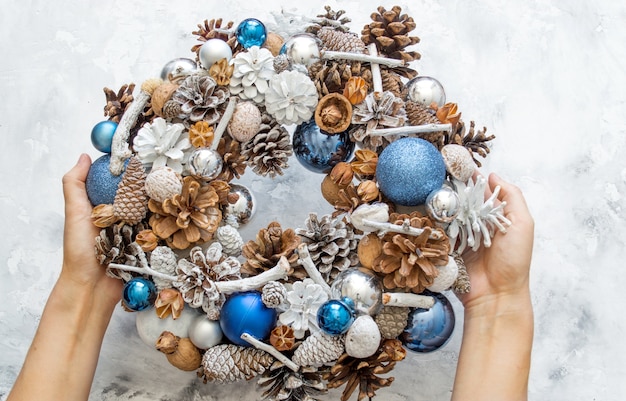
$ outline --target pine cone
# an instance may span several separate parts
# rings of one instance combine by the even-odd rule
[[[230,36],[227,32],[231,31],[233,26],[234,22],[230,21],[224,24],[222,18],[217,19],[205,20],[204,25],[198,24],[198,30],[191,33],[197,36],[200,42],[192,47],[191,51],[198,54],[201,47],[208,39],[220,39],[225,41],[230,46],[234,53],[238,45],[236,39],[235,35]]]
[[[240,256],[243,245],[243,240],[241,235],[238,230],[234,227],[230,225],[225,225],[218,228],[216,232],[216,237],[219,242],[223,248],[223,252],[230,256]]]
[[[292,358],[293,362],[301,366],[320,366],[335,361],[343,354],[345,349],[344,344],[345,336],[331,336],[320,331],[316,331],[308,337],[296,350]]]
[[[383,285],[388,289],[402,288],[416,293],[420,293],[431,284],[438,273],[436,266],[442,266],[447,264],[450,247],[449,240],[443,229],[439,228],[428,216],[422,216],[417,210],[409,215],[396,213],[390,215],[389,222],[398,225],[408,224],[412,227],[423,229],[423,233],[417,236],[393,233],[387,233],[383,238],[383,253],[374,262],[372,269],[383,275]],[[441,239],[429,238],[432,231],[439,232]]]
[[[290,70],[293,68],[293,62],[290,57],[285,54],[280,54],[274,58],[273,63],[274,69],[278,75],[282,72]]]
[[[258,379],[257,384],[261,387],[266,389],[262,395],[264,401],[318,401],[317,397],[327,392],[327,388],[325,383],[322,379],[322,375],[316,368],[302,368],[296,373],[277,360],[270,368],[263,373],[262,377]]]
[[[176,275],[177,257],[170,247],[162,246],[158,246],[150,253],[150,265],[152,269],[160,273],[163,273],[169,275]],[[172,281],[153,276],[152,279],[159,290],[172,287]]]
[[[331,93],[342,93],[348,81],[352,77],[360,77],[364,79],[369,88],[373,87],[371,69],[362,65],[358,62],[352,62],[352,63],[336,61],[319,61],[309,66],[308,71],[311,79],[317,88],[319,99]]]
[[[375,320],[384,339],[395,339],[402,333],[407,325],[408,316],[410,309],[406,307],[401,307],[385,306],[375,318]]]
[[[233,382],[245,379],[248,380],[266,371],[274,362],[274,358],[269,354],[264,351],[253,348],[239,346],[231,344],[221,344],[208,349],[205,353],[202,359],[203,372],[198,374],[203,378],[205,383],[208,381],[222,383],[226,383]]]
[[[318,14],[316,19],[313,20],[313,24],[307,27],[306,32],[309,33],[316,34],[321,29],[325,27],[331,27],[336,30],[346,32],[347,32],[351,29],[346,25],[352,20],[347,17],[341,17],[346,13],[345,10],[334,11],[330,6],[326,5],[324,8],[327,12],[324,14]]]
[[[95,238],[95,251],[98,262],[106,267],[106,274],[111,277],[121,279],[125,281],[132,279],[133,275],[126,271],[107,267],[111,263],[116,263],[134,266],[138,266],[138,258],[143,252],[140,246],[133,241],[135,232],[132,226],[116,224],[105,229],[101,230],[99,235]]]
[[[357,53],[365,53],[365,45],[359,36],[354,33],[335,30],[334,28],[328,27],[323,27],[318,31],[317,36],[322,42],[322,50]]]
[[[403,60],[408,63],[412,61],[417,60],[421,57],[419,53],[412,51],[408,52],[404,50],[407,46],[414,45],[420,42],[419,37],[413,36],[408,36],[408,33],[414,30],[416,25],[412,17],[409,17],[405,14],[401,14],[402,10],[400,6],[395,6],[389,11],[380,5],[377,12],[370,15],[373,22],[365,26],[362,31],[362,39],[365,44],[375,43],[379,53],[391,58]]]
[[[457,123],[455,131],[450,135],[444,136],[444,144],[458,144],[467,148],[470,152],[474,161],[478,167],[482,167],[480,161],[476,159],[475,154],[476,153],[484,158],[490,153],[489,141],[495,139],[495,135],[486,136],[487,127],[484,127],[476,133],[475,130],[475,125],[474,121],[470,121],[470,127],[467,133],[464,131],[466,131],[464,122],[462,120]]]
[[[243,247],[242,252],[244,256],[247,260],[242,267],[241,272],[251,275],[256,275],[275,266],[283,255],[284,255],[292,266],[296,263],[298,256],[295,250],[301,242],[300,238],[293,229],[283,230],[279,223],[274,221],[269,224],[267,228],[263,228],[257,233],[256,240],[247,242]],[[294,275],[300,278],[307,276],[301,267],[297,265],[296,270],[291,269],[290,276]]]
[[[383,86],[383,91],[388,91],[392,93],[397,97],[401,98],[404,90],[404,84],[400,75],[396,74],[393,70],[385,68],[381,68],[381,74]]]
[[[429,124],[439,124],[440,122],[438,118],[434,114],[433,110],[424,106],[419,103],[411,101],[407,101],[405,104],[405,108],[409,124],[413,126]],[[440,132],[426,133],[419,134],[419,137],[430,142],[440,150],[443,146],[443,141],[445,133],[444,131],[438,131]]]
[[[358,257],[356,253],[358,242],[355,237],[352,227],[348,225],[341,219],[333,218],[329,215],[325,215],[320,220],[315,213],[311,213],[305,223],[306,228],[300,229],[296,229],[296,232],[306,244],[311,257],[320,272],[324,278],[329,284],[333,282],[335,277],[341,272],[352,266],[356,266],[358,262]]]
[[[465,263],[463,259],[459,254],[455,252],[452,255],[458,267],[458,274],[457,278],[452,287],[453,291],[459,294],[465,294],[470,292],[471,288],[471,284],[469,275],[466,268]]]
[[[174,93],[171,100],[180,104],[181,110],[180,118],[184,119],[188,118],[191,122],[195,122],[203,120],[209,124],[213,124],[217,122],[221,116],[218,108],[227,101],[230,95],[228,90],[222,87],[218,87],[216,81],[208,75],[195,74],[190,75],[181,82],[179,87]]]
[[[137,157],[131,157],[117,190],[113,204],[114,214],[118,219],[130,225],[135,225],[145,218],[147,211],[148,197],[144,187],[146,176],[142,163]]]
[[[122,86],[117,93],[106,87],[103,89],[105,94],[107,103],[104,107],[104,116],[108,118],[111,121],[119,123],[123,114],[132,102],[134,99],[132,94],[136,84],[130,83]]]
[[[273,178],[277,175],[283,175],[283,169],[288,168],[288,158],[292,155],[293,150],[288,131],[268,114],[263,114],[261,126],[259,132],[250,140],[243,144],[242,153],[248,164],[256,174]]]
[[[218,179],[228,182],[235,178],[240,178],[247,166],[246,162],[247,160],[246,156],[242,154],[241,143],[230,137],[221,137],[217,151],[222,157],[224,165],[222,171],[217,178]]]
[[[282,304],[286,297],[287,293],[285,286],[279,282],[275,281],[271,281],[263,287],[262,294],[262,301],[266,307],[271,308],[276,308]]]

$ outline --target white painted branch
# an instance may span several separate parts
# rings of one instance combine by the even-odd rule
[[[228,294],[236,292],[249,291],[261,287],[271,281],[280,280],[287,277],[290,266],[286,258],[282,256],[274,267],[266,271],[255,276],[250,277],[238,280],[228,281],[218,281],[214,283],[221,294]]]
[[[221,138],[226,129],[231,118],[235,110],[237,103],[237,97],[231,96],[225,111],[218,124],[214,132],[214,137],[212,147],[213,150],[217,150]]]
[[[417,236],[421,235],[425,231],[419,228],[411,227],[407,220],[403,225],[398,225],[387,222],[379,222],[366,219],[363,219],[361,224],[366,227],[385,232],[392,232]],[[433,230],[429,236],[429,238],[434,239],[442,239],[442,234],[438,231]]]
[[[355,61],[366,62],[385,65],[392,68],[396,67],[405,66],[405,62],[401,60],[382,57],[380,57],[375,54],[356,53],[350,52],[324,51],[321,56],[322,59],[331,60],[350,60]]]
[[[372,77],[373,85],[373,89],[375,93],[383,93],[383,88],[382,77],[380,69],[380,63],[374,62],[370,62],[371,68]],[[375,43],[371,43],[368,47],[368,52],[369,50],[370,55],[375,57],[378,55],[377,50]]]
[[[297,373],[299,366],[290,359],[275,348],[274,347],[259,340],[247,333],[243,333],[240,338],[246,341],[258,349],[266,352],[270,354],[285,365],[293,371]]]
[[[317,268],[314,263],[310,255],[306,244],[300,244],[297,249],[298,257],[298,263],[303,266],[303,267],[309,276],[316,284],[320,285],[325,292],[331,297],[331,291],[330,287],[326,282]]]
[[[435,301],[433,297],[431,296],[420,295],[411,293],[383,293],[383,304],[386,306],[411,307],[416,308],[430,309],[434,305]]]
[[[111,149],[111,156],[109,169],[111,173],[116,176],[120,175],[124,167],[124,163],[132,154],[128,144],[128,139],[130,135],[130,130],[136,122],[138,117],[145,107],[152,95],[144,90],[140,90],[139,94],[130,105],[128,109],[124,113],[120,121],[114,134]]]
[[[414,134],[435,132],[442,131],[446,131],[450,132],[452,129],[452,124],[423,124],[425,125],[409,126],[404,126],[395,128],[375,129],[371,130],[368,135],[371,136],[379,136],[402,135],[410,135]]]
[[[154,270],[148,266],[142,267],[113,263],[111,263],[107,266],[110,268],[114,268],[126,271],[137,272],[137,273],[150,275],[162,279],[172,281],[176,281],[177,277],[168,275]]]

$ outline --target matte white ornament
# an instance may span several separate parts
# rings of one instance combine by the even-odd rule
[[[182,310],[180,317],[175,320],[170,316],[161,320],[157,315],[154,308],[150,308],[136,313],[136,326],[138,334],[144,343],[153,349],[157,340],[164,331],[169,331],[182,338],[188,337],[190,325],[199,314],[194,308],[186,307]]]
[[[162,202],[176,194],[180,194],[182,190],[182,182],[180,174],[176,173],[172,168],[166,166],[154,169],[147,175],[145,182],[145,189],[148,196],[158,202]]]
[[[442,292],[450,288],[455,282],[458,275],[458,265],[453,257],[449,256],[448,263],[444,266],[436,267],[439,271],[438,276],[434,280],[433,284],[427,287],[428,290],[435,292]]]
[[[204,68],[208,70],[214,63],[224,58],[228,61],[230,61],[232,57],[232,50],[228,44],[224,41],[220,39],[210,39],[201,46],[199,54],[199,58],[201,63]]]
[[[346,334],[345,343],[346,353],[351,356],[357,358],[366,358],[373,355],[377,350],[380,344],[381,339],[381,335],[377,325],[372,317],[368,315],[362,315],[357,318],[350,327]]]
[[[468,149],[461,145],[455,144],[447,144],[440,150],[447,170],[450,175],[456,179],[461,181],[466,182],[471,178],[476,168],[476,166]]]
[[[223,335],[219,322],[211,320],[205,315],[198,315],[192,322],[189,327],[189,338],[195,346],[201,349],[207,349],[220,343],[222,339]]]

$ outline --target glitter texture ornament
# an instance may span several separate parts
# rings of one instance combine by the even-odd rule
[[[119,183],[121,182],[123,175],[115,176],[109,171],[110,155],[106,154],[94,161],[90,167],[85,184],[88,197],[92,205],[95,206],[101,204],[113,204]]]
[[[262,301],[262,296],[260,292],[254,291],[234,294],[228,298],[222,307],[220,318],[220,325],[224,334],[229,340],[235,344],[243,346],[250,346],[250,344],[241,338],[242,333],[247,333],[260,340],[267,340],[276,322],[276,310],[266,307]]]
[[[247,18],[240,23],[236,29],[235,34],[239,43],[246,49],[255,46],[262,46],[266,40],[267,32],[263,23],[257,19],[253,18]]]
[[[446,172],[444,163],[440,153],[431,143],[419,138],[402,138],[393,142],[381,152],[376,169],[376,176],[380,189],[391,201],[400,205],[411,206],[423,204],[430,193],[442,186]]]
[[[125,286],[123,290],[123,298],[122,302],[125,307],[133,311],[140,311],[148,308],[152,306],[156,298],[157,293],[156,288],[153,282],[141,277],[137,277],[130,280]]]
[[[311,120],[298,126],[293,135],[293,143],[294,151],[299,162],[309,170],[318,173],[326,173],[330,171],[334,165],[340,162],[348,160],[352,155],[355,145],[349,138],[349,134],[346,132],[329,135],[322,132],[312,118]]]
[[[118,125],[117,123],[109,120],[98,123],[94,126],[91,132],[91,140],[94,147],[99,151],[105,153],[110,153],[113,137]]]
[[[452,306],[443,294],[431,294],[435,300],[435,304],[429,309],[416,308],[409,314],[408,323],[400,338],[404,346],[413,351],[420,352],[430,352],[438,349],[444,345],[449,339],[453,331],[455,324],[455,318]]]
[[[325,333],[332,335],[339,335],[347,332],[354,320],[354,315],[350,307],[344,302],[337,300],[329,300],[319,307],[317,315],[318,325]]]

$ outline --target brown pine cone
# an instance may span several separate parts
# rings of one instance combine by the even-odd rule
[[[238,45],[235,35],[229,37],[228,33],[224,32],[232,29],[234,22],[230,21],[224,24],[222,18],[206,20],[205,19],[204,24],[198,24],[198,30],[192,32],[192,34],[198,36],[199,43],[195,45],[191,48],[191,51],[197,54],[204,43],[210,39],[220,39],[225,41],[231,48],[234,52]]]
[[[317,89],[320,98],[331,93],[342,93],[346,85],[351,77],[360,77],[364,79],[369,88],[373,87],[372,80],[371,70],[367,67],[358,62],[351,63],[335,61],[321,61],[312,64],[308,69],[309,74]]]
[[[136,266],[138,261],[138,256],[143,252],[140,246],[134,242],[135,230],[133,227],[125,224],[116,224],[101,231],[95,239],[95,251],[97,260],[101,265],[106,266],[106,274],[111,277],[121,279],[125,281],[132,279],[133,275],[127,271],[107,267],[111,263],[116,263]],[[144,227],[136,227],[140,230]]]
[[[388,339],[395,339],[402,333],[407,325],[408,315],[410,313],[410,309],[406,307],[400,307],[386,306],[374,317],[383,338]]]
[[[135,83],[130,83],[122,86],[117,93],[106,87],[103,89],[105,94],[107,103],[104,107],[104,116],[110,120],[119,123],[123,114],[132,102],[134,99],[132,94],[135,87]]]
[[[490,153],[490,147],[489,142],[495,138],[495,135],[486,135],[487,128],[485,127],[477,132],[475,132],[475,125],[474,121],[470,121],[470,129],[466,132],[465,124],[461,119],[456,125],[454,132],[445,136],[443,140],[443,144],[457,144],[466,147],[470,152],[475,163],[479,167],[483,166],[474,154],[478,154],[484,158]]]
[[[313,20],[313,24],[307,27],[306,32],[309,33],[316,34],[321,29],[325,27],[331,27],[336,30],[346,32],[347,32],[351,29],[346,25],[352,20],[347,17],[341,17],[346,13],[345,10],[334,11],[330,6],[326,5],[324,8],[327,12],[324,14],[318,14],[316,19]]]
[[[385,68],[381,68],[381,74],[383,86],[383,91],[388,91],[393,93],[397,97],[402,98],[404,87],[401,76],[394,72],[393,70]]]
[[[459,254],[455,252],[452,255],[458,267],[458,274],[457,278],[452,287],[453,290],[458,294],[464,294],[468,293],[471,289],[471,284],[469,275],[466,268],[465,263],[463,259]]]
[[[411,101],[407,101],[405,104],[405,108],[409,124],[413,126],[417,125],[432,124],[439,124],[440,122],[438,118],[434,114],[433,110],[424,106],[419,103]],[[419,134],[419,137],[430,142],[439,149],[443,147],[445,131],[438,131],[440,132],[425,133]]]
[[[371,15],[372,23],[365,25],[361,33],[363,42],[367,45],[371,43],[375,43],[379,53],[391,58],[403,60],[408,63],[412,61],[417,60],[421,57],[419,53],[414,51],[404,51],[406,47],[419,43],[419,37],[413,36],[407,34],[415,29],[416,25],[412,17],[409,17],[405,14],[401,14],[402,10],[400,6],[394,6],[390,11],[381,6]]]
[[[261,126],[259,132],[250,140],[243,144],[241,154],[256,174],[263,176],[269,176],[273,178],[277,175],[283,175],[283,169],[288,168],[288,158],[292,155],[293,151],[288,131],[268,114],[263,114]]]
[[[145,218],[147,212],[148,198],[145,189],[145,183],[146,175],[142,164],[137,157],[131,157],[117,190],[114,200],[113,207],[114,215],[120,220],[130,225],[135,225]]]
[[[230,137],[221,137],[217,151],[222,157],[224,165],[222,171],[217,178],[228,182],[235,178],[239,178],[243,175],[247,165],[247,158],[244,154],[243,156],[240,142]]]
[[[354,33],[335,30],[334,28],[328,27],[324,27],[318,31],[317,36],[322,42],[322,46],[323,50],[357,53],[365,53],[365,45],[359,36]]]
[[[243,256],[247,258],[246,262],[242,265],[241,272],[250,275],[256,275],[270,269],[276,265],[281,257],[284,255],[292,266],[297,265],[298,254],[294,251],[301,242],[300,238],[293,229],[283,230],[279,223],[275,221],[269,224],[267,228],[263,228],[257,233],[256,240],[247,242],[242,249]],[[295,269],[291,269],[290,276],[295,275],[302,278],[307,276],[303,269],[299,265]]]
[[[253,348],[239,346],[231,344],[221,344],[208,349],[205,353],[202,359],[203,372],[197,374],[204,379],[205,384],[208,381],[222,383],[226,383],[233,382],[245,379],[248,380],[266,371],[274,363],[274,358],[269,354],[264,351]]]

